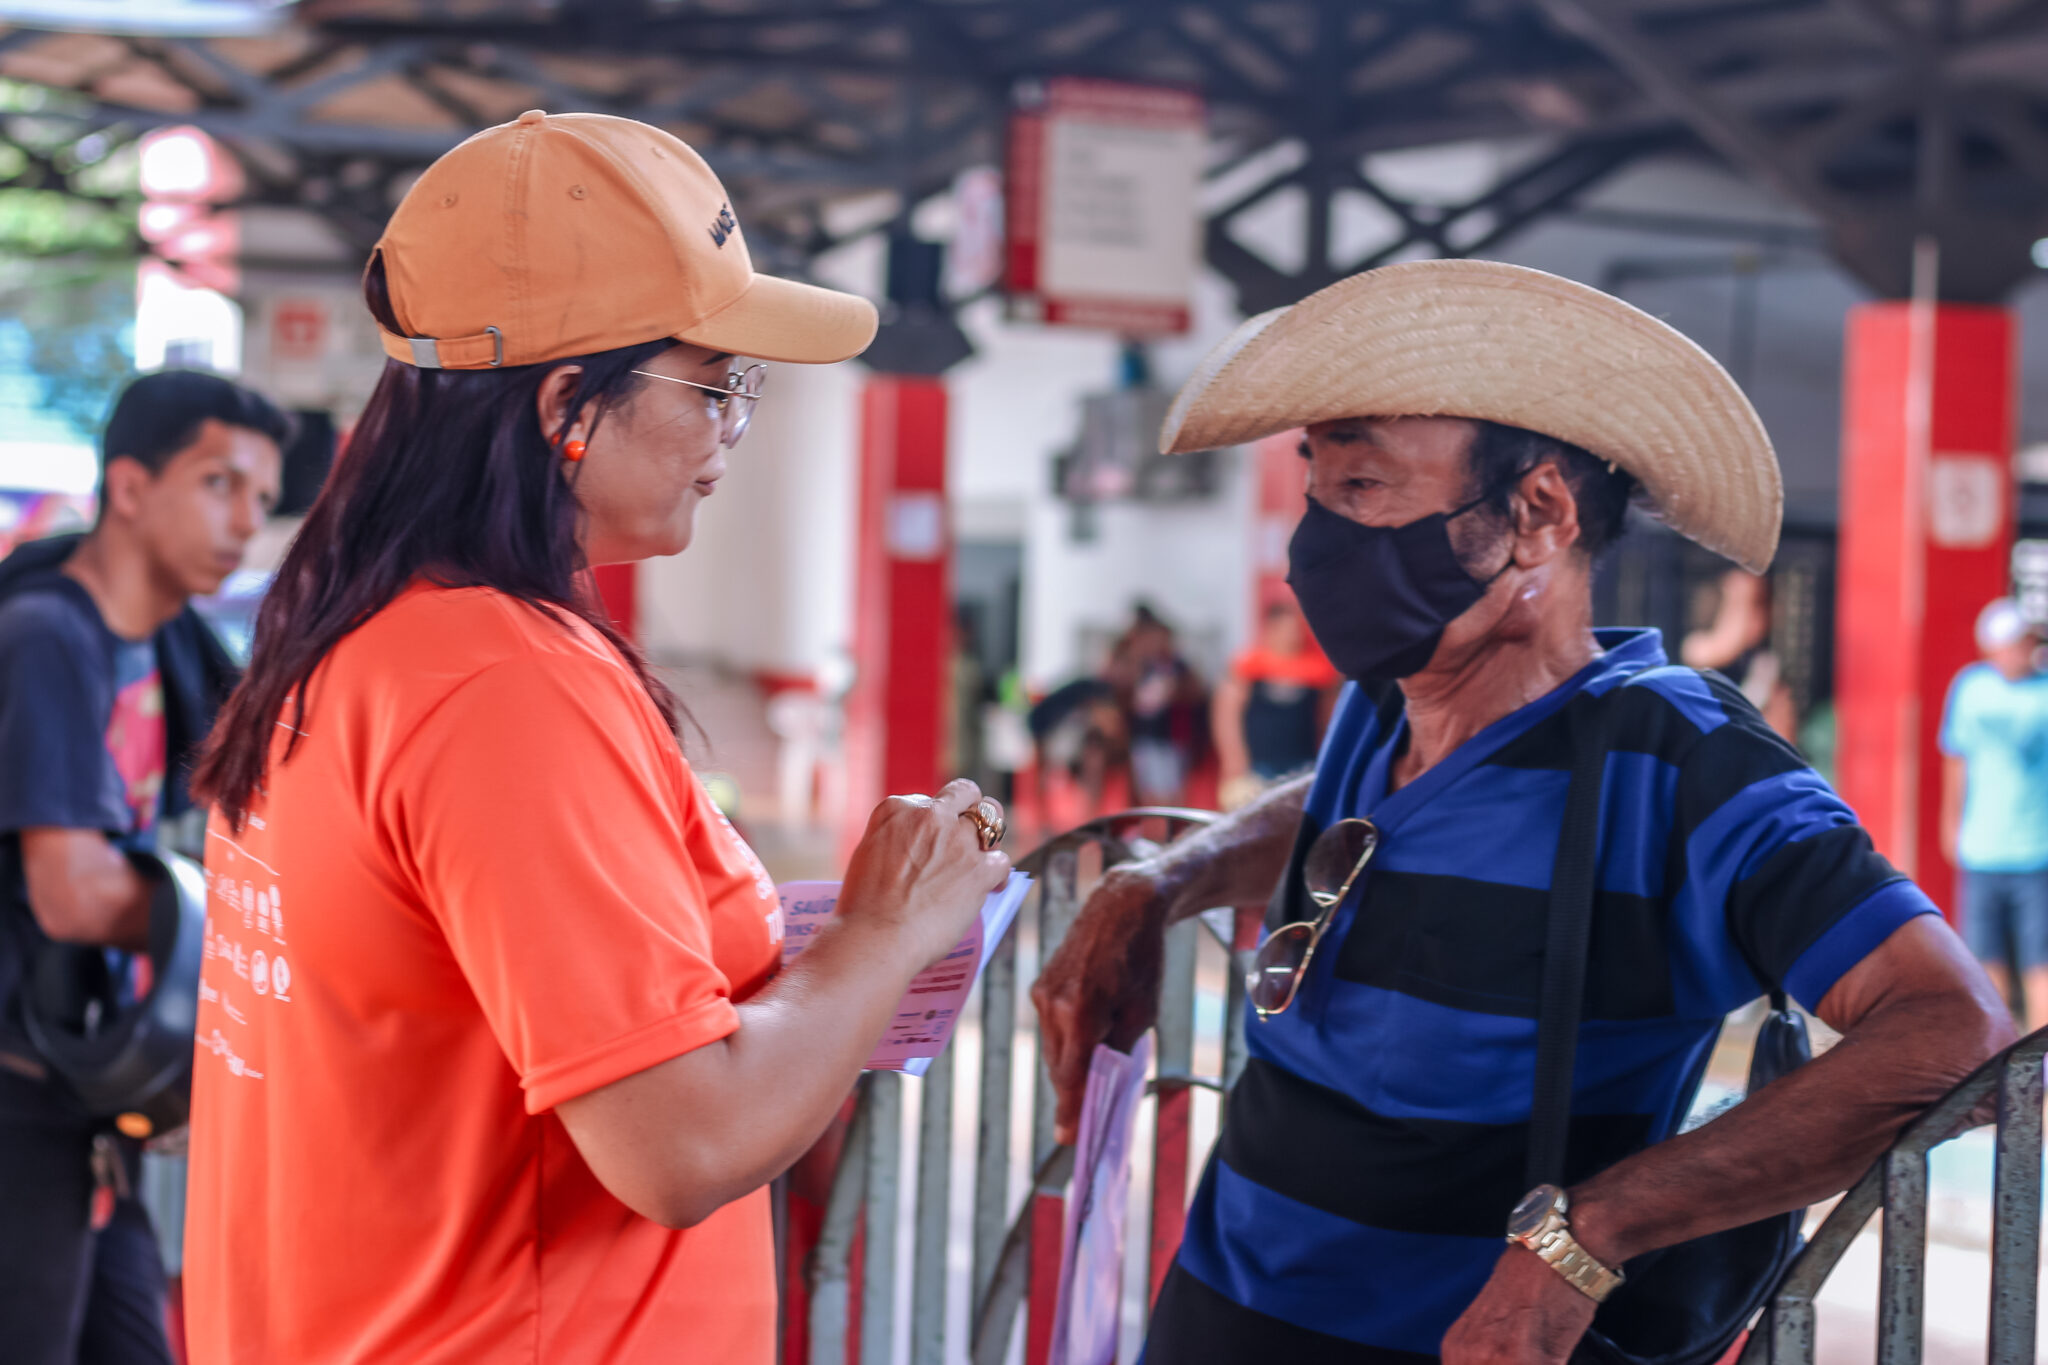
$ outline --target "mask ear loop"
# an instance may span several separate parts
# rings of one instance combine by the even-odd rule
[[[1475,498],[1445,514],[1446,524],[1481,505],[1496,491],[1516,485],[1523,478],[1543,463],[1539,460],[1484,490]],[[1511,549],[1509,559],[1496,571],[1482,580],[1477,580],[1483,590],[1488,589],[1511,568],[1516,567],[1516,558]]]

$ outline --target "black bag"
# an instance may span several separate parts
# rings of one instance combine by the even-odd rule
[[[1645,1254],[1624,1265],[1626,1281],[1605,1301],[1572,1358],[1581,1365],[1713,1365],[1739,1337],[1771,1296],[1801,1246],[1802,1209]],[[1584,996],[1596,880],[1601,791],[1615,705],[1581,697],[1571,714],[1575,755],[1551,891],[1539,1010],[1538,1045],[1527,1184],[1564,1184],[1574,1062]],[[1790,1008],[1778,983],[1770,983],[1771,1010],[1757,1037],[1749,1073],[1749,1094],[1811,1059],[1804,1020]]]

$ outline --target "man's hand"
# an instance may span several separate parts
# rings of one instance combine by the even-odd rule
[[[1100,1043],[1127,1050],[1156,1020],[1165,928],[1206,908],[1259,904],[1267,899],[1286,866],[1311,779],[1306,776],[1270,789],[1254,802],[1177,841],[1152,858],[1112,868],[1094,890],[1065,939],[1040,972],[1031,994],[1040,1017],[1041,1046],[1057,1098],[1056,1137],[1062,1143],[1073,1142],[1094,1049]]]
[[[1507,1248],[1482,1291],[1453,1324],[1441,1345],[1443,1365],[1563,1365],[1593,1321],[1597,1305],[1528,1249],[1513,1244]]]
[[[1094,890],[1071,929],[1032,987],[1031,996],[1039,1014],[1041,1046],[1057,1100],[1056,1141],[1074,1142],[1094,1049],[1103,1042],[1126,1052],[1156,1020],[1168,906],[1156,871],[1144,862],[1112,868]]]

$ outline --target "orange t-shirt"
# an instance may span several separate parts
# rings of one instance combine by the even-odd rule
[[[776,1301],[767,1192],[754,1191],[688,1231],[671,1231],[630,1211],[598,1184],[551,1108],[734,1031],[736,1002],[767,982],[778,960],[782,920],[768,875],[706,796],[635,677],[603,639],[580,622],[561,623],[492,590],[414,587],[340,642],[315,678],[298,752],[282,763],[285,712],[263,797],[238,835],[216,820],[208,838],[208,944],[201,989],[188,1200],[185,1307],[194,1365],[480,1362],[770,1362]]]

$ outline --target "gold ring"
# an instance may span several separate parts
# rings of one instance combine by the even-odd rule
[[[961,817],[970,821],[976,829],[980,844],[984,851],[992,851],[1001,843],[1006,833],[1006,822],[999,804],[991,799],[982,797],[972,808],[961,812]]]

